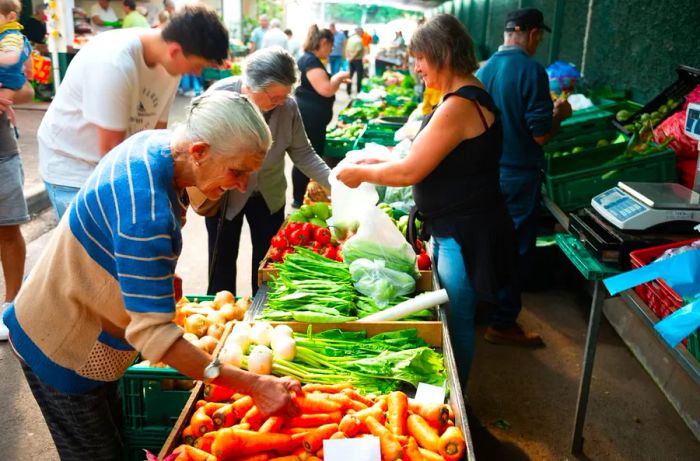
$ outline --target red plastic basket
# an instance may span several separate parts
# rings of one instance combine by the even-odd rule
[[[666,283],[663,279],[657,279],[635,287],[635,291],[656,315],[661,319],[665,318],[676,310],[684,305],[684,299],[670,287]],[[638,268],[650,264],[663,254],[666,250],[692,244],[692,243],[699,239],[693,239],[665,245],[648,248],[634,251],[630,253],[631,264],[632,268]]]

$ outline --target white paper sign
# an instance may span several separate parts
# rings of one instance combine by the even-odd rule
[[[415,396],[415,400],[422,403],[431,404],[440,404],[444,403],[445,395],[446,393],[444,385],[442,386],[436,386],[420,382],[417,387],[417,391]]]
[[[363,438],[345,439],[337,439],[323,440],[324,461],[381,461],[380,443],[378,437],[361,437]]]

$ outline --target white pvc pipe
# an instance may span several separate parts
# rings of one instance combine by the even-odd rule
[[[424,309],[448,302],[448,296],[445,289],[441,289],[436,291],[428,292],[419,295],[413,298],[398,304],[390,308],[360,319],[354,322],[369,322],[397,320]]]

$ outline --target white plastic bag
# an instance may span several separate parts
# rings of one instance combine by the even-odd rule
[[[419,275],[416,265],[416,254],[413,248],[408,243],[397,227],[385,212],[376,207],[366,208],[360,218],[358,232],[343,243],[343,258],[346,264],[350,265],[356,259],[365,258],[372,261],[383,260],[385,267],[408,274],[417,279]]]
[[[350,151],[346,156],[331,172],[329,179],[331,190],[331,202],[333,206],[333,216],[327,221],[332,229],[357,229],[361,217],[366,210],[373,207],[378,201],[379,197],[375,185],[368,183],[363,183],[356,188],[349,188],[337,179],[337,172],[349,163],[353,163],[361,159],[370,158],[375,158],[387,160],[391,158],[389,150],[384,146],[369,143],[363,150]]]
[[[350,265],[349,270],[354,282],[354,287],[361,293],[372,298],[379,307],[384,307],[391,301],[397,297],[413,293],[415,289],[416,280],[410,275],[403,272],[397,271],[386,267],[384,260],[378,260],[372,261],[365,258],[355,259]]]

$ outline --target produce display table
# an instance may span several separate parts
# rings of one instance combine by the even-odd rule
[[[580,380],[572,438],[571,450],[573,454],[582,454],[583,440],[582,435],[588,401],[590,385],[596,350],[604,297],[605,293],[602,280],[614,274],[614,270],[600,264],[583,246],[578,240],[567,234],[556,234],[556,241],[566,256],[579,271],[587,281],[594,281],[594,288],[584,350],[582,372]]]

